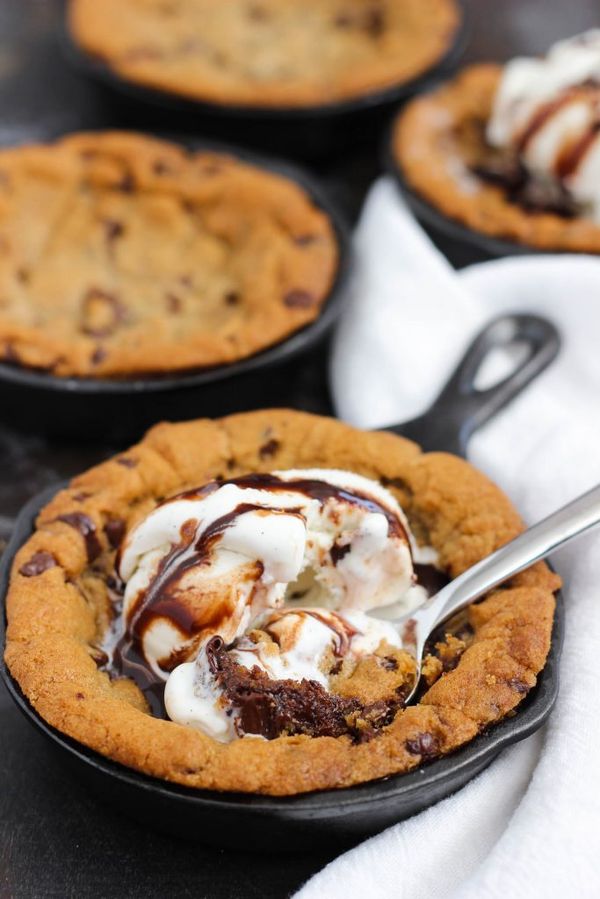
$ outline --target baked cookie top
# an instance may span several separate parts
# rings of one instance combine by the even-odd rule
[[[265,410],[221,419],[157,425],[138,445],[75,479],[40,512],[34,533],[15,556],[7,599],[6,665],[36,711],[54,727],[108,757],[143,772],[191,787],[282,795],[350,785],[405,771],[457,748],[516,708],[536,681],[549,651],[557,576],[540,562],[468,610],[467,641],[449,638],[430,659],[426,672],[431,685],[416,705],[401,709],[367,740],[346,732],[338,736],[286,735],[267,740],[239,739],[223,744],[190,727],[153,717],[142,693],[129,678],[110,678],[97,651],[115,613],[109,593],[114,574],[115,552],[125,533],[165,498],[217,478],[230,479],[251,473],[286,469],[335,468],[362,474],[383,484],[396,495],[419,542],[436,548],[441,568],[453,577],[517,534],[523,526],[506,497],[478,471],[460,459],[441,453],[423,455],[415,444],[391,434],[359,431],[334,420],[286,410]]]
[[[598,253],[600,249],[600,225],[568,208],[554,210],[545,196],[536,196],[520,171],[513,174],[498,167],[498,155],[487,143],[485,133],[492,111],[493,102],[502,76],[502,67],[495,64],[481,64],[466,68],[458,76],[432,92],[410,101],[397,118],[392,137],[393,156],[407,185],[444,215],[476,231],[493,237],[512,241],[541,250]]]
[[[301,186],[287,178],[221,153],[189,152],[171,143],[131,133],[103,132],[72,135],[53,143],[0,150],[0,359],[62,376],[119,377],[176,372],[231,363],[269,347],[317,318],[338,271],[338,242],[331,221]]]
[[[301,107],[351,99],[409,81],[436,64],[452,43],[461,18],[456,0],[229,0],[225,4],[206,0],[101,0],[70,0],[69,23],[74,40],[87,52],[102,59],[116,74],[129,81],[200,101],[236,106]]]

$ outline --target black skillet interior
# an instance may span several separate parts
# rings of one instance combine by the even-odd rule
[[[225,105],[191,100],[168,91],[143,86],[122,78],[103,61],[85,52],[74,41],[65,22],[58,38],[67,57],[80,71],[119,95],[135,120],[139,103],[159,108],[162,122],[175,129],[198,132],[276,152],[288,157],[308,159],[323,158],[353,143],[359,143],[373,135],[374,130],[384,124],[391,108],[426,88],[432,81],[448,73],[459,60],[468,42],[469,30],[468,9],[461,3],[462,19],[450,46],[438,63],[416,79],[350,100],[309,107],[278,108]]]
[[[296,851],[323,845],[346,846],[426,808],[463,786],[495,758],[503,748],[528,736],[542,725],[552,710],[558,691],[559,662],[564,628],[564,607],[559,595],[549,656],[535,687],[512,718],[507,718],[454,753],[403,775],[337,791],[327,791],[286,798],[195,791],[152,779],[104,758],[53,729],[31,707],[2,662],[1,672],[9,693],[24,715],[51,743],[82,781],[104,800],[144,823],[180,837],[223,847],[272,851]],[[558,352],[559,342],[555,329],[546,321],[532,316],[509,316],[495,321],[474,341],[429,414],[405,425],[390,429],[422,440],[427,448],[464,451],[467,436],[519,392],[549,364]],[[513,373],[494,387],[481,391],[474,387],[475,374],[487,353],[495,348],[509,346],[516,341],[529,347],[527,357]],[[30,534],[37,514],[59,487],[52,487],[30,501],[20,514],[8,547],[0,563],[0,592],[6,597],[11,565],[16,552]],[[428,434],[428,426],[442,409],[447,411],[448,425],[438,433]],[[450,413],[453,402],[457,413]]]
[[[192,150],[205,150],[226,153],[291,179],[303,187],[316,205],[326,213],[333,225],[339,252],[339,261],[336,276],[319,316],[311,323],[274,346],[233,364],[173,376],[120,380],[73,378],[62,378],[0,362],[0,407],[3,420],[25,430],[84,441],[110,437],[111,442],[126,442],[138,438],[147,427],[163,419],[178,420],[202,416],[220,415],[261,407],[285,405],[290,382],[301,359],[324,343],[342,309],[351,261],[349,230],[344,217],[315,178],[293,165],[245,150],[210,141],[159,134]]]
[[[559,251],[546,251],[505,239],[494,237],[475,230],[445,215],[424,198],[407,183],[400,164],[394,155],[392,141],[393,121],[391,127],[387,131],[383,146],[383,161],[385,170],[391,175],[409,207],[431,236],[455,262],[459,267],[500,257],[525,255],[533,253],[540,254]]]

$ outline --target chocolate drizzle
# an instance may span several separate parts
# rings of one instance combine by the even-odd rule
[[[190,568],[208,564],[214,546],[226,529],[241,515],[251,512],[302,516],[300,508],[273,508],[251,503],[240,503],[231,511],[215,520],[198,534],[198,520],[189,518],[180,528],[180,540],[160,561],[155,575],[129,608],[124,632],[117,641],[106,668],[110,675],[132,678],[146,697],[151,713],[156,717],[167,718],[163,698],[165,680],[153,670],[143,653],[143,640],[149,628],[159,619],[166,619],[180,633],[183,648],[159,663],[165,673],[194,654],[207,633],[216,633],[233,612],[229,601],[207,608],[204,604],[182,603],[178,595],[181,579]],[[212,636],[205,647],[209,665],[218,683],[236,711],[240,732],[261,734],[270,739],[282,733],[338,736],[347,733],[355,739],[369,739],[381,727],[389,724],[404,701],[401,695],[365,706],[356,699],[332,694],[316,681],[273,680],[257,666],[249,670],[237,664],[220,636]],[[271,474],[251,474],[225,482],[243,488],[265,489],[273,493],[295,491],[323,503],[332,498],[386,516],[389,534],[404,540],[410,546],[406,529],[395,511],[370,496],[348,490],[317,479],[301,478],[286,480]],[[334,654],[342,660],[356,631],[342,616],[333,612],[302,609],[302,614],[308,614],[332,630],[335,636]],[[447,578],[431,566],[415,565],[418,581],[430,592],[436,592]],[[84,515],[73,513],[67,522],[85,532],[88,553],[97,539],[93,522]],[[216,491],[224,482],[214,481],[200,488],[184,492],[167,500],[200,499]],[[121,621],[122,591],[120,583],[113,597],[117,621]],[[265,630],[276,640],[278,634],[269,630],[270,625],[294,609],[287,608],[272,616]],[[331,550],[334,564],[344,555],[348,548],[341,546]],[[119,529],[115,527],[112,542],[117,543]],[[85,530],[85,518],[92,528]],[[118,553],[116,565],[118,571],[120,560]]]
[[[359,633],[353,626],[340,615],[335,612],[316,609],[295,609],[285,608],[270,615],[268,625],[263,629],[271,636],[277,636],[272,633],[272,625],[289,614],[306,615],[313,618],[331,630],[335,634],[334,654],[339,657],[343,657],[348,651],[352,638]]]

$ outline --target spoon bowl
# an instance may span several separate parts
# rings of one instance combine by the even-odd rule
[[[527,530],[464,572],[431,597],[420,607],[392,621],[401,634],[404,647],[414,654],[417,664],[415,679],[412,690],[405,699],[405,705],[410,702],[419,687],[423,657],[427,641],[435,629],[446,620],[516,574],[552,553],[555,549],[600,523],[600,488],[599,484]]]

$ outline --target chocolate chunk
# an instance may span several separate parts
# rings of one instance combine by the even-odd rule
[[[526,694],[530,691],[531,687],[530,685],[517,678],[512,678],[507,681],[507,685],[513,690],[518,693]]]
[[[125,456],[119,456],[116,460],[117,464],[127,468],[135,468],[138,464],[138,460],[134,458]]]
[[[26,577],[38,576],[50,568],[55,567],[57,563],[55,558],[51,553],[44,551],[38,551],[25,563],[19,568],[19,573]]]
[[[350,544],[341,545],[337,543],[333,543],[335,544],[331,547],[330,554],[333,565],[336,566],[347,554],[351,548]]]
[[[238,304],[240,300],[240,296],[238,292],[233,290],[227,292],[224,296],[224,300],[226,304],[230,306],[234,306]]]
[[[85,334],[95,337],[103,337],[110,336],[125,317],[125,310],[117,296],[97,287],[93,287],[88,290],[83,299],[82,306],[82,314],[83,318],[81,329]]]
[[[81,700],[82,700],[85,698],[84,693],[80,692],[77,692],[75,695],[76,699]]]
[[[434,758],[440,752],[438,740],[431,734],[426,732],[418,733],[415,738],[410,739],[405,742],[405,746],[408,752],[414,755],[419,755],[424,759]]]
[[[259,450],[259,455],[262,460],[272,457],[279,449],[281,445],[279,441],[274,438],[270,438],[266,443],[261,446]]]
[[[107,520],[104,526],[104,531],[109,542],[112,548],[117,549],[121,544],[126,528],[125,520],[116,518]]]
[[[79,512],[74,512],[59,516],[56,520],[64,522],[78,531],[84,539],[86,546],[87,557],[89,562],[93,561],[101,552],[101,546],[96,531],[96,526],[90,517],[83,513]]]
[[[283,299],[284,304],[290,308],[310,308],[315,304],[316,300],[315,296],[308,291],[301,289],[293,289],[286,294]]]
[[[227,653],[222,638],[214,636],[205,647],[211,672],[238,713],[237,725],[241,733],[256,733],[272,740],[282,734],[303,734],[311,736],[339,736],[349,733],[357,742],[370,738],[382,727],[390,723],[400,705],[396,702],[376,702],[363,707],[359,700],[329,693],[320,683],[310,680],[272,680],[257,666],[250,670],[235,663]]]

